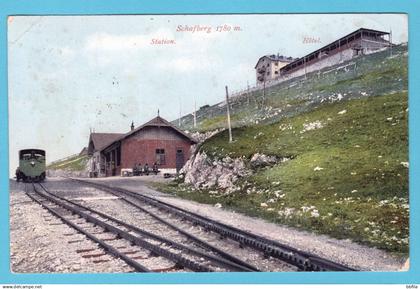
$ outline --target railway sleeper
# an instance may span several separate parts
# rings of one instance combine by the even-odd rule
[[[115,256],[120,258],[138,271],[143,272],[149,272],[149,270],[145,267],[135,261],[120,253],[116,250],[98,239],[94,236],[78,226],[74,223],[68,220],[61,215],[53,209],[42,203],[36,198],[27,192],[29,197],[39,204],[48,211],[55,216],[59,218],[64,222],[73,228],[87,236],[90,239],[97,243],[103,248],[108,251]],[[48,200],[48,197],[36,191],[34,186],[34,191]]]
[[[346,267],[346,266],[311,255],[297,250],[286,245],[278,244],[274,241],[268,240],[262,237],[257,236],[251,233],[245,233],[250,236],[246,238],[246,243],[251,247],[265,252],[266,245],[275,248],[267,253],[274,257],[277,257],[304,270],[310,268],[315,271],[354,271],[354,269]],[[155,207],[165,207],[170,212],[177,216],[179,216],[192,222],[196,222],[203,226],[205,224],[209,224],[208,228],[213,231],[225,236],[231,236],[235,241],[236,235],[234,234],[223,234],[222,232],[237,230],[236,228],[232,228],[228,225],[221,224],[216,221],[212,221],[207,218],[200,216],[195,213],[185,211],[185,210],[152,198],[120,188],[110,187],[105,185],[95,184],[86,181],[76,180],[77,181],[88,184],[92,186],[113,193],[118,192],[122,194],[131,196]],[[298,259],[308,259],[315,259],[307,262],[303,261],[299,262]],[[296,256],[300,256],[297,260]]]
[[[227,259],[225,259],[214,256],[201,252],[195,250],[180,244],[171,241],[163,238],[152,233],[145,231],[116,219],[103,213],[97,211],[93,209],[88,208],[82,205],[55,195],[50,193],[48,193],[62,200],[64,200],[77,206],[90,211],[102,217],[107,220],[112,221],[118,224],[129,228],[133,231],[160,241],[169,245],[177,248],[182,250],[186,250],[194,254],[214,261],[215,262],[231,268],[238,271],[258,271],[258,269],[244,262],[243,261],[220,250],[207,243],[203,242],[192,235],[174,226],[175,230],[195,240],[198,240],[200,245],[205,248],[211,248],[209,249],[215,251],[219,254]],[[164,223],[167,221],[162,220],[154,214],[149,212],[152,216]],[[168,226],[173,227],[171,224],[167,223]],[[121,239],[121,237],[117,232],[117,234]],[[133,242],[132,245],[136,245]],[[122,200],[129,201],[124,199]],[[136,206],[138,205],[132,204]]]
[[[42,193],[38,192],[38,194],[47,199],[48,199],[57,204],[60,204],[60,206],[70,210],[74,210],[82,217],[91,223],[95,223],[100,226],[107,230],[118,234],[125,239],[139,246],[156,253],[161,256],[174,261],[178,261],[182,265],[194,271],[205,272],[209,272],[213,271],[209,267],[203,266],[182,256],[175,254],[170,252],[132,235],[124,231],[106,223],[94,217],[89,215],[82,211],[72,206],[68,205],[61,201],[55,199]],[[95,237],[98,243],[104,243]],[[113,252],[119,253],[114,249]]]

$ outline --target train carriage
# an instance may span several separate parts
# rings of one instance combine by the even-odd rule
[[[44,181],[46,174],[46,160],[45,155],[46,157],[45,151],[40,149],[25,149],[19,151],[19,166],[16,172],[16,177],[17,181],[31,181],[35,182]]]

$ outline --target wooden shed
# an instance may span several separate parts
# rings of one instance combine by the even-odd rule
[[[89,161],[89,175],[92,177],[100,177],[106,175],[105,164],[105,157],[101,153],[101,149],[102,149],[116,140],[125,134],[117,133],[90,133],[89,141],[87,149],[87,153],[90,158]]]

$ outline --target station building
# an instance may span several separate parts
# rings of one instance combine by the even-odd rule
[[[89,177],[100,177],[106,175],[106,168],[105,157],[102,153],[102,149],[120,137],[124,135],[120,133],[91,133],[89,137],[89,141],[87,149],[87,153],[89,157]]]
[[[113,176],[120,175],[122,169],[126,169],[133,168],[137,163],[143,166],[147,163],[151,168],[155,162],[161,171],[174,172],[179,171],[184,165],[189,158],[191,153],[191,146],[197,142],[183,131],[158,115],[157,117],[136,128],[132,125],[130,131],[124,134],[101,134],[95,133],[91,134],[88,148],[88,152],[91,156],[90,165],[90,176]]]

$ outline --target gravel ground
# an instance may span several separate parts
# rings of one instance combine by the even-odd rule
[[[141,206],[162,218],[218,248],[224,248],[225,251],[253,265],[262,271],[296,271],[296,268],[275,258],[264,258],[261,253],[249,248],[239,248],[238,243],[228,239],[220,239],[218,235],[211,232],[206,232],[200,227],[191,225],[179,219],[157,209],[151,206]],[[202,250],[200,246],[193,245],[191,240],[176,232],[172,229],[154,219],[147,214],[120,200],[112,201],[108,199],[104,199],[100,201],[93,201],[90,199],[85,199],[82,204],[89,207],[113,216],[118,219],[148,231],[159,235],[190,247],[194,246],[195,249],[204,252],[207,250]]]
[[[176,241],[181,244],[192,246],[197,250],[208,253],[196,244],[191,244],[192,240],[180,234],[169,227],[161,223],[154,219],[149,215],[107,193],[86,186],[69,180],[62,180],[44,184],[45,187],[52,192],[75,201],[89,207],[105,213],[142,229]],[[200,227],[193,226],[178,219],[164,212],[160,212],[156,208],[146,205],[145,208],[183,229],[218,248],[222,248],[231,254],[253,265],[262,271],[296,271],[296,268],[275,258],[266,258],[258,252],[249,248],[240,248],[237,243],[229,239],[220,239],[218,235],[211,232],[206,232]],[[217,271],[222,270],[216,266],[211,268]],[[201,262],[196,257],[192,257],[198,262]]]
[[[95,249],[94,253],[102,251],[96,245],[79,234],[75,234],[74,230],[63,224],[57,219],[29,199],[23,192],[24,185],[11,180],[10,207],[11,267],[13,272],[128,272],[133,270],[122,261],[108,255],[101,257],[104,261],[81,257],[80,249]],[[349,240],[338,240],[322,235],[318,235],[271,223],[213,206],[182,199],[155,191],[147,186],[145,181],[167,181],[157,176],[143,176],[126,178],[118,177],[92,179],[88,180],[120,187],[141,193],[145,193],[164,201],[253,233],[258,234],[291,246],[362,270],[373,271],[395,271],[400,269],[405,260],[401,260],[383,251],[357,244]],[[60,178],[49,178],[44,184],[52,191],[59,191],[63,196],[107,209],[109,214],[118,212],[118,217],[133,221],[132,214],[119,200],[114,198],[108,193]]]
[[[144,193],[169,203],[227,224],[280,242],[298,249],[309,252],[334,261],[345,264],[363,271],[397,271],[401,269],[404,264],[405,259],[398,258],[387,252],[355,243],[348,239],[342,240],[335,239],[324,235],[319,235],[272,223],[221,208],[217,208],[213,206],[179,198],[158,192],[148,187],[144,181],[159,181],[159,177],[148,178],[146,176],[142,177],[123,178],[118,177],[91,179],[87,180],[120,187],[140,193]]]
[[[68,226],[64,224],[58,219],[29,198],[24,192],[24,184],[16,184],[13,180],[11,183],[10,206],[10,233],[11,271],[15,273],[56,272],[128,272],[132,270],[126,263],[109,255],[105,255],[94,258],[85,258],[86,254],[81,252],[90,248],[89,254],[96,254],[105,253],[98,246]]]
[[[16,237],[12,237],[12,266],[14,272],[131,272],[132,269],[123,262],[114,258],[70,228],[30,199],[24,193],[25,184],[12,183],[11,187],[12,209],[12,226],[13,235],[23,236],[21,241]],[[67,180],[61,179],[59,180],[50,180],[43,185],[52,192],[101,211],[141,228],[171,238],[175,237],[168,231],[169,228],[153,221],[151,217],[141,212],[108,193]],[[102,239],[107,239],[107,243],[116,248],[122,248],[141,264],[151,270],[166,272],[189,271],[189,269],[179,269],[174,267],[174,263],[162,257],[151,255],[149,251],[131,245],[123,239],[114,240],[115,236],[111,233],[104,233],[100,228],[96,228],[75,215],[71,220],[84,229]],[[264,259],[260,257],[263,261],[259,269],[275,271],[296,270],[274,258]],[[215,264],[207,264],[205,260],[196,256],[187,257],[216,271],[226,271]],[[237,244],[227,239],[223,241],[213,234],[212,238],[217,239],[212,243],[221,244],[231,243],[230,247],[245,254],[245,250],[240,249]],[[145,238],[151,243],[163,247],[177,255],[180,251],[163,244],[154,240]],[[189,239],[184,237],[178,240],[181,244],[191,246]],[[30,253],[30,244],[36,248],[35,254]],[[95,255],[89,259],[93,262],[85,262],[86,256]],[[50,259],[44,259],[44,252],[48,252]],[[24,232],[29,225],[35,229]],[[250,254],[249,258],[256,258],[258,254]],[[41,242],[33,241],[43,237]],[[195,247],[204,252],[201,248]],[[28,254],[30,258],[28,263]]]

